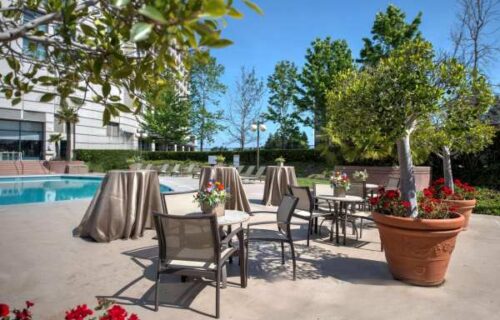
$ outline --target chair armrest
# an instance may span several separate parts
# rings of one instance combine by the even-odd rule
[[[276,214],[278,212],[274,211],[269,211],[263,210],[265,211],[253,211],[249,212],[249,214],[260,213],[272,213]]]
[[[243,228],[241,227],[238,228],[234,230],[230,233],[220,242],[222,246],[223,245],[228,244],[230,240],[238,234],[238,233],[243,232]]]

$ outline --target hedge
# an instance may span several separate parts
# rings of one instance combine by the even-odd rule
[[[234,154],[240,154],[240,163],[245,164],[256,164],[256,150],[247,150],[245,151],[214,151],[176,152],[172,151],[160,152],[154,152],[148,151],[142,152],[142,158],[147,161],[160,160],[194,161],[207,162],[209,155],[217,155],[221,154],[225,157],[227,162],[231,163]],[[135,150],[92,150],[79,149],[75,150],[75,159],[90,163],[92,168],[96,166],[104,171],[115,169],[120,169],[127,168],[127,159],[138,156],[139,152]],[[320,151],[314,149],[268,150],[260,150],[260,159],[261,163],[273,163],[275,159],[281,156],[285,157],[287,162],[326,162]]]

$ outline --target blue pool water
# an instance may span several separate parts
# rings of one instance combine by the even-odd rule
[[[49,202],[79,199],[92,198],[102,182],[103,177],[75,176],[41,176],[37,177],[16,177],[0,178],[0,205],[22,204],[29,203]],[[173,190],[168,186],[160,185],[161,192],[168,192]]]

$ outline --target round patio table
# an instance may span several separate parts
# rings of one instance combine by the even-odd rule
[[[288,193],[288,187],[298,185],[294,167],[292,166],[268,166],[266,170],[266,176],[264,188],[263,200],[263,204],[267,206],[271,205],[276,206],[280,204],[282,199],[284,195]]]
[[[335,210],[334,211],[335,222],[336,234],[336,243],[339,244],[339,220],[338,218],[343,216],[344,220],[344,225],[347,223],[347,212],[348,204],[355,203],[362,203],[365,201],[362,197],[358,196],[351,195],[347,195],[343,197],[338,197],[330,195],[319,195],[315,198],[329,202],[333,202]],[[346,245],[346,236],[345,227],[344,227],[343,240],[343,244]],[[337,202],[339,205],[339,209],[337,210],[335,205]],[[331,233],[330,239],[333,240],[333,234]],[[342,210],[346,211],[344,215],[342,215]]]
[[[107,173],[103,180],[99,189],[94,196],[80,224],[75,230],[74,235],[84,237],[90,237],[99,242],[108,242],[118,239],[135,239],[142,236],[145,228],[153,228],[152,212],[163,212],[158,175],[155,170],[112,170]]]
[[[236,168],[232,167],[227,167],[215,166],[213,167],[203,167],[200,174],[199,187],[200,189],[205,187],[211,179],[222,183],[228,191],[230,195],[230,198],[226,200],[225,208],[228,210],[239,210],[247,212],[251,211],[249,202],[243,187],[241,179]]]

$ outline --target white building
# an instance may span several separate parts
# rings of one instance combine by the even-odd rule
[[[24,160],[49,159],[54,158],[56,145],[49,142],[51,135],[61,133],[64,141],[66,139],[64,123],[59,123],[57,118],[58,98],[49,103],[40,102],[41,95],[51,89],[36,86],[33,92],[22,97],[22,102],[12,107],[11,102],[0,93],[0,154],[20,152]],[[144,135],[139,135],[140,127],[135,115],[123,113],[118,117],[114,117],[109,125],[103,126],[102,114],[104,109],[102,105],[87,101],[78,111],[79,121],[74,128],[73,145],[74,149],[138,149],[139,141]],[[28,54],[35,54],[28,50],[25,38],[17,41],[19,49]],[[0,74],[11,71],[5,59],[0,59]],[[121,92],[122,103],[130,106],[127,92]],[[178,84],[178,88],[187,94],[187,85],[183,82]],[[113,94],[119,94],[119,90],[113,88]],[[61,149],[65,148],[66,142],[62,141]],[[37,54],[44,54],[43,48]],[[180,56],[175,60],[180,61]],[[146,145],[150,148],[150,144]]]

